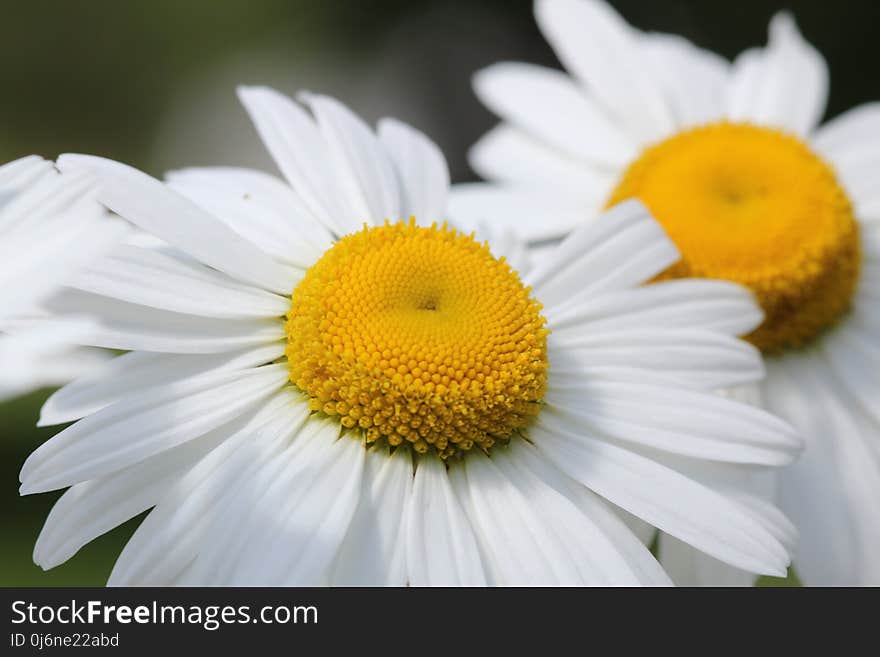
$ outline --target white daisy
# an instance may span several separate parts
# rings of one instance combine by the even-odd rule
[[[86,318],[71,318],[63,322],[45,323],[40,302],[62,287],[62,282],[121,239],[125,226],[108,218],[104,209],[91,198],[92,186],[83,175],[61,176],[52,163],[35,156],[29,156],[0,166],[0,365],[0,399],[6,399],[45,386],[57,386],[93,369],[108,357],[101,350],[70,347],[83,341],[92,327]]]
[[[88,170],[104,181],[98,196],[109,208],[167,243],[159,248],[126,247],[91,269],[51,304],[55,311],[86,307],[102,322],[93,344],[127,350],[103,375],[71,383],[51,398],[43,409],[43,423],[78,421],[33,452],[21,471],[23,495],[69,487],[52,511],[35,547],[35,561],[47,569],[63,562],[94,537],[152,507],[114,566],[110,584],[304,585],[309,584],[669,584],[668,576],[617,513],[620,508],[711,555],[753,573],[784,574],[794,531],[778,510],[726,491],[722,477],[747,463],[770,467],[790,463],[801,447],[790,426],[759,409],[714,395],[708,389],[754,381],[763,374],[758,352],[735,336],[761,320],[747,291],[730,283],[698,280],[639,286],[678,259],[676,250],[639,202],[623,203],[606,217],[573,232],[548,262],[523,278],[471,237],[431,223],[444,215],[449,176],[440,151],[420,133],[394,120],[382,120],[376,134],[342,105],[327,97],[303,95],[310,112],[270,89],[244,88],[240,96],[289,184],[257,171],[195,168],[170,175],[168,186],[122,164],[87,156],[62,156],[58,165],[65,171]]]
[[[747,50],[731,63],[674,35],[641,32],[631,27],[605,3],[592,0],[539,0],[536,4],[537,23],[570,74],[526,64],[502,63],[478,73],[474,82],[479,97],[504,120],[471,150],[473,168],[498,185],[465,187],[450,203],[457,217],[500,215],[533,241],[557,237],[614,202],[635,196],[643,200],[681,250],[684,258],[663,277],[702,276],[742,282],[754,292],[767,316],[762,326],[747,337],[767,355],[768,376],[760,395],[767,408],[792,422],[807,439],[807,455],[781,475],[781,503],[801,532],[796,570],[808,584],[880,584],[880,379],[875,375],[880,365],[880,317],[875,306],[880,298],[880,104],[862,105],[821,126],[829,77],[823,58],[802,38],[789,14],[779,14],[771,21],[768,47]]]

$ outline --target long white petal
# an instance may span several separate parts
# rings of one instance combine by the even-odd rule
[[[268,319],[228,319],[220,320],[150,308],[72,289],[67,289],[43,303],[46,309],[60,316],[88,315],[96,320],[93,330],[89,335],[83,336],[81,344],[124,350],[138,350],[175,353],[214,353],[275,342],[284,338],[284,322],[278,318]]]
[[[626,133],[613,123],[597,104],[588,96],[565,74],[559,71],[530,64],[507,62],[498,63],[480,71],[474,76],[473,85],[478,96],[491,110],[516,127],[542,142],[583,163],[611,167],[623,167],[636,157],[639,147]]]
[[[69,422],[94,413],[127,396],[137,394],[147,389],[166,385],[200,375],[215,372],[246,369],[271,362],[284,355],[284,343],[280,343],[220,353],[203,355],[166,354],[136,351],[119,356],[107,362],[99,369],[64,386],[49,397],[41,409],[38,426],[47,426]]]
[[[211,167],[207,168],[189,168],[167,172],[165,177],[169,186],[201,206],[237,232],[280,261],[299,267],[309,267],[332,243],[332,237],[326,227],[315,218],[290,186],[275,177],[257,170],[229,167]]]
[[[806,585],[880,585],[880,562],[876,549],[880,536],[877,500],[880,495],[880,453],[875,442],[880,424],[864,415],[858,404],[847,398],[840,380],[818,354],[808,352],[769,363],[768,378],[763,391],[768,408],[788,419],[801,430],[807,442],[804,456],[792,466],[780,472],[780,505],[796,524],[801,537],[795,561],[795,569]]]
[[[734,336],[744,335],[763,322],[763,314],[751,293],[745,287],[729,282],[701,279],[678,279],[601,295],[590,300],[590,304],[578,303],[544,310],[550,327],[555,330],[568,329],[595,332],[610,332],[642,328],[646,326],[659,328],[689,328],[714,331]]]
[[[300,97],[311,109],[331,155],[338,184],[348,194],[354,214],[348,217],[350,223],[359,227],[363,222],[380,223],[386,219],[393,220],[400,219],[400,200],[393,165],[376,136],[364,122],[341,103],[330,97],[302,92]]]
[[[496,226],[502,229],[511,229],[524,240],[558,239],[583,222],[586,214],[567,199],[556,197],[550,193],[536,191],[512,185],[498,185],[483,183],[465,183],[454,185],[450,190],[448,214],[457,226],[475,231],[483,224]]]
[[[301,426],[308,414],[308,408],[298,394],[286,389],[269,400],[251,420],[229,434],[228,438],[169,487],[162,499],[146,518],[128,542],[117,560],[108,584],[114,586],[170,585],[186,569],[193,585],[209,585],[217,582],[194,572],[197,568],[188,568],[200,554],[212,544],[210,530],[213,523],[223,523],[228,504],[242,495],[237,487],[242,483],[253,484],[253,475],[267,463],[271,463]]]
[[[410,584],[417,586],[479,586],[485,584],[486,577],[475,538],[462,506],[455,496],[444,465],[439,459],[432,455],[420,460],[417,467],[407,515],[406,558]]]
[[[287,379],[286,365],[267,365],[250,371],[214,373],[141,394],[132,400],[124,399],[97,413],[81,420],[58,434],[35,450],[25,462],[21,470],[22,495],[53,490],[108,474],[169,448],[197,437],[233,419],[284,385]]]
[[[551,432],[533,426],[530,436],[534,443],[547,458],[570,476],[615,504],[664,531],[725,562],[752,572],[781,576],[785,574],[789,559],[786,549],[763,525],[724,496],[660,464],[619,447],[590,438]]]
[[[538,0],[535,5],[535,16],[539,27],[566,68],[581,81],[592,94],[635,135],[644,143],[658,140],[671,133],[675,127],[673,114],[651,69],[646,63],[638,46],[640,35],[632,28],[606,3],[596,0]]]
[[[536,422],[552,432],[576,432],[591,436],[604,436],[633,444],[709,460],[777,466],[791,463],[800,452],[803,444],[796,432],[785,422],[759,409],[707,392],[677,389],[670,386],[585,380],[577,385],[553,386],[552,378],[546,399],[547,407]]]
[[[357,214],[357,209],[351,206],[348,195],[339,183],[335,166],[326,143],[315,122],[304,109],[289,98],[268,87],[238,87],[238,94],[264,144],[279,168],[299,197],[317,219],[337,236],[341,236],[358,227],[350,219]]]
[[[414,216],[419,224],[426,225],[441,221],[445,216],[450,181],[448,168],[445,158],[437,145],[422,133],[397,120],[387,118],[380,121],[378,127],[378,136],[393,164],[399,182],[400,196],[400,209],[399,214],[402,219]]]
[[[468,160],[472,168],[484,179],[521,186],[536,194],[541,190],[546,191],[549,198],[562,198],[571,199],[572,210],[580,211],[582,217],[591,217],[598,214],[613,189],[616,179],[615,172],[588,165],[550,147],[511,125],[502,123],[481,137],[469,150]]]
[[[611,506],[591,491],[567,476],[543,457],[534,446],[524,441],[513,441],[509,447],[511,464],[520,469],[531,473],[575,505],[601,535],[595,535],[584,547],[592,552],[594,560],[598,562],[608,575],[618,581],[629,580],[634,574],[641,584],[651,586],[669,586],[671,582],[663,569],[645,545],[621,519],[619,508],[612,511]],[[620,558],[625,560],[626,566],[621,569]],[[622,572],[614,574],[620,568]]]
[[[407,582],[405,556],[404,529],[405,512],[412,486],[413,466],[410,454],[407,449],[398,449],[392,454],[385,448],[367,451],[362,491],[356,512],[336,560],[329,584],[339,586],[403,586]]]
[[[48,516],[34,548],[34,561],[44,569],[52,568],[64,562],[95,538],[153,506],[165,495],[171,485],[195,463],[225,439],[234,429],[227,424],[198,438],[160,453],[105,477],[76,484],[66,491],[56,502]]]
[[[753,382],[762,378],[764,373],[760,352],[743,340],[704,329],[650,327],[642,329],[626,328],[615,331],[592,332],[589,326],[578,325],[561,329],[554,328],[549,342],[559,355],[572,353],[580,363],[594,367],[608,366],[639,367],[663,373],[705,389],[715,389]]]
[[[215,270],[198,263],[181,259],[162,251],[134,246],[121,245],[76,276],[70,283],[71,287],[137,304],[165,310],[207,317],[229,319],[279,317],[289,309],[290,299],[260,289],[242,284]],[[290,280],[290,293],[298,279]]]
[[[783,12],[774,16],[770,23],[767,49],[745,51],[734,63],[733,74],[728,94],[728,118],[738,121],[750,121],[760,124],[775,126],[802,136],[807,136],[819,122],[824,112],[828,94],[828,69],[823,57],[800,34],[791,14]]]
[[[552,254],[524,276],[524,282],[534,288],[537,296],[548,309],[564,303],[589,303],[597,294],[628,288],[643,283],[678,260],[678,251],[641,202],[630,200],[619,204],[592,222],[582,224],[566,238]]]
[[[102,182],[96,198],[109,208],[146,231],[185,251],[202,262],[246,283],[250,283],[281,294],[290,293],[291,281],[296,280],[296,270],[279,263],[262,250],[233,231],[229,227],[159,181],[131,167],[103,158],[81,155],[63,155],[58,160],[58,166],[64,171],[85,170],[95,175]]]
[[[229,576],[229,584],[238,586],[269,585],[296,586],[324,584],[338,554],[359,501],[365,454],[364,445],[350,436],[343,436],[334,442],[332,434],[338,432],[337,426],[330,426],[330,430],[318,438],[329,442],[320,459],[293,460],[256,507],[251,512],[251,517],[243,529],[251,538]]]

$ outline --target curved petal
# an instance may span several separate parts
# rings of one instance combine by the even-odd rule
[[[775,15],[770,23],[768,45],[764,50],[750,50],[740,55],[734,63],[732,79],[728,93],[728,118],[738,121],[747,121],[779,127],[803,137],[808,135],[818,124],[824,114],[828,93],[828,69],[823,58],[801,35],[792,16],[784,11]]]
[[[103,364],[101,368],[69,383],[51,395],[41,408],[38,426],[55,425],[73,421],[94,413],[127,396],[139,394],[143,391],[154,387],[165,386],[197,376],[214,372],[247,369],[272,362],[284,355],[284,343],[280,343],[216,354],[166,354],[136,351],[119,356]]]
[[[524,276],[524,282],[534,288],[537,297],[550,310],[561,304],[588,304],[599,294],[632,287],[645,282],[678,260],[680,254],[641,201],[630,200],[619,204],[592,222],[582,224],[574,231],[546,258]]]
[[[609,332],[636,329],[648,326],[660,328],[690,328],[713,331],[735,336],[744,335],[763,322],[763,314],[752,295],[746,288],[730,282],[702,279],[680,279],[655,283],[648,286],[614,292],[596,297],[588,304],[570,304],[545,310],[549,325],[554,330],[571,329],[594,332]]]
[[[476,94],[487,107],[517,128],[543,143],[583,163],[617,168],[627,165],[638,153],[638,145],[623,130],[619,129],[587,95],[563,72],[530,64],[508,62],[495,64],[478,72],[474,77],[473,84]]]
[[[238,233],[280,261],[301,268],[308,268],[332,243],[332,236],[325,226],[315,218],[291,188],[279,179],[260,171],[228,167],[191,168],[167,172],[165,177],[169,187],[198,204]]]
[[[477,544],[464,510],[454,494],[444,465],[439,458],[429,456],[420,460],[417,466],[412,492],[407,512],[406,537],[406,558],[410,584],[416,586],[478,586],[486,584],[486,577]]]
[[[450,192],[448,214],[457,226],[475,231],[482,224],[512,229],[525,240],[558,239],[580,224],[589,216],[573,205],[566,199],[561,199],[550,193],[535,191],[511,185],[498,185],[483,183],[454,184]]]
[[[413,479],[413,465],[408,449],[397,449],[392,455],[387,448],[367,450],[363,484],[358,506],[340,550],[329,582],[331,586],[404,586],[407,580],[404,541],[404,521]]]
[[[179,353],[214,353],[238,349],[243,347],[263,345],[284,339],[284,323],[280,318],[264,319],[228,319],[221,321],[214,319],[150,308],[68,288],[43,304],[47,310],[60,316],[73,316],[84,314],[96,318],[95,325],[87,335],[82,335],[80,344],[116,349]]]
[[[378,127],[379,140],[392,161],[399,185],[400,193],[400,205],[399,218],[403,219],[414,216],[419,224],[428,226],[435,222],[440,222],[445,216],[450,183],[448,167],[445,158],[437,145],[422,133],[408,125],[394,119],[387,118],[380,121]]]
[[[616,331],[595,332],[578,325],[564,329],[554,329],[550,339],[553,348],[559,350],[559,355],[571,353],[579,362],[592,367],[613,366],[641,368],[657,371],[704,389],[716,389],[749,383],[762,379],[764,372],[760,352],[744,341],[710,330],[681,328],[620,329]]]
[[[365,123],[341,103],[327,96],[304,93],[299,96],[311,109],[335,164],[334,169],[338,182],[348,193],[354,213],[347,218],[351,225],[358,229],[365,222],[375,224],[402,219],[400,212],[400,196],[393,166],[388,156],[374,133]]]
[[[122,245],[92,264],[69,282],[70,287],[128,302],[178,313],[225,319],[280,317],[289,310],[289,298],[239,283],[222,273],[193,261],[188,261],[158,250],[126,245]],[[302,274],[290,281],[290,292]]]
[[[143,229],[188,253],[202,262],[219,270],[238,280],[283,294],[289,293],[292,281],[297,279],[295,270],[279,263],[266,253],[187,199],[173,191],[161,182],[133,168],[107,159],[91,156],[67,154],[57,160],[62,171],[87,171],[96,176],[100,182],[97,199],[112,210]]]
[[[615,504],[662,530],[727,563],[757,573],[784,576],[790,557],[783,545],[759,522],[726,497],[658,463],[619,447],[590,438],[547,431],[534,426],[530,433],[533,442],[548,459],[573,478]]]
[[[614,187],[616,180],[616,172],[588,165],[550,147],[515,127],[502,123],[484,135],[469,149],[468,160],[471,166],[482,178],[524,188],[535,193],[542,190],[548,198],[570,199],[570,211],[579,212],[582,217],[592,217],[599,213]]]
[[[555,386],[551,378],[546,399],[547,406],[536,422],[549,431],[559,433],[573,432],[616,439],[638,447],[642,446],[707,460],[777,466],[791,463],[800,452],[803,444],[797,433],[785,422],[757,408],[707,392],[650,384],[584,380],[577,384]]]
[[[198,437],[238,416],[282,387],[287,381],[286,365],[269,365],[247,371],[214,373],[141,394],[134,399],[124,399],[60,432],[33,452],[21,468],[21,494],[27,494],[53,490],[106,475],[167,449]]]
[[[284,389],[264,405],[252,422],[229,434],[228,438],[173,483],[131,537],[114,565],[108,584],[112,586],[157,586],[170,585],[186,571],[189,584],[204,586],[217,583],[210,573],[195,574],[195,560],[211,544],[213,524],[227,516],[227,504],[242,497],[241,483],[255,485],[255,478],[267,462],[272,462],[283,450],[286,442],[299,430],[309,413],[307,406],[297,394]]]
[[[624,122],[630,133],[640,138],[642,144],[657,141],[676,129],[672,112],[651,69],[646,63],[638,46],[640,34],[631,27],[606,3],[596,0],[538,0],[535,5],[535,16],[539,27],[561,61],[611,113]]]

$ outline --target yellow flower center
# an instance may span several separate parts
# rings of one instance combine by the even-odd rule
[[[732,280],[750,288],[765,312],[765,322],[746,338],[766,353],[804,345],[848,310],[859,272],[860,256],[858,229],[848,197],[829,166],[798,139],[779,131],[752,125],[722,122],[683,132],[649,148],[628,169],[609,199],[608,206],[631,197],[643,200],[683,254],[681,261],[667,270],[660,278],[701,277]]]
[[[290,380],[309,396],[311,408],[339,418],[343,427],[362,430],[367,444],[383,439],[393,446],[408,442],[420,454],[434,449],[443,459],[461,454],[477,446],[485,450],[525,426],[539,410],[546,386],[547,359],[545,319],[540,314],[541,308],[504,259],[493,258],[487,246],[446,227],[419,228],[413,221],[368,228],[341,239],[315,263],[295,289],[286,325]]]

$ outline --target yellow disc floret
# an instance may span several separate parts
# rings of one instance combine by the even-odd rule
[[[526,425],[538,411],[546,388],[547,357],[545,320],[540,313],[541,308],[504,259],[493,258],[486,245],[446,227],[418,227],[413,221],[368,228],[341,239],[315,263],[295,289],[286,325],[290,380],[309,396],[312,409],[337,417],[345,428],[361,430],[368,444],[382,439],[393,446],[406,443],[422,454],[432,449],[445,459],[476,447],[487,449]]]
[[[765,312],[765,322],[746,338],[766,353],[804,345],[848,310],[858,276],[860,261],[858,229],[848,197],[829,166],[798,139],[773,129],[723,122],[680,133],[644,151],[626,172],[609,200],[609,206],[628,198],[640,198],[647,205],[682,253],[682,260],[664,273],[661,278],[695,277],[722,278],[750,287]]]

